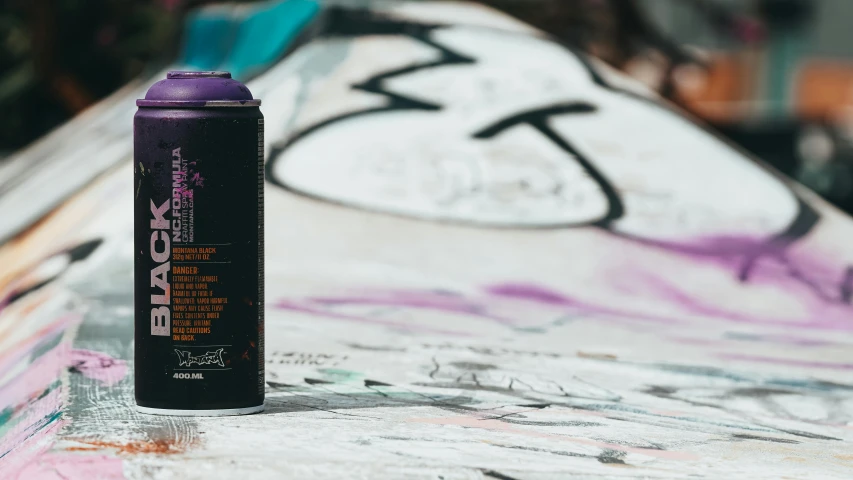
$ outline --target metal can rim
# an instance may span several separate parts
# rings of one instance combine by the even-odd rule
[[[139,107],[168,108],[220,108],[224,107],[228,108],[239,107],[258,107],[262,104],[260,99],[244,100],[193,100],[189,101],[167,100],[154,100],[138,99],[135,104]]]

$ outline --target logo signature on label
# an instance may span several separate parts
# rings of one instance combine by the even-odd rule
[[[187,351],[182,351],[175,349],[177,355],[179,360],[179,366],[184,367],[212,365],[217,365],[221,367],[225,367],[225,365],[222,357],[224,349],[220,348],[215,351],[209,351],[200,355],[194,355]]]

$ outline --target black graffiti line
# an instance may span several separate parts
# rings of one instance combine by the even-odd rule
[[[337,116],[323,121],[306,128],[293,136],[282,146],[274,146],[271,151],[270,157],[265,167],[266,175],[270,182],[282,188],[290,190],[289,186],[277,179],[274,173],[275,164],[286,150],[296,143],[315,132],[336,123],[362,116],[390,112],[411,110],[428,111],[437,111],[443,109],[441,105],[422,101],[414,98],[394,93],[386,89],[384,82],[393,78],[412,74],[420,71],[454,65],[475,64],[476,60],[457,53],[442,45],[428,38],[425,32],[419,35],[410,35],[410,37],[437,50],[440,54],[438,60],[418,64],[382,72],[360,83],[351,85],[352,89],[387,97],[388,103],[384,106],[360,110]]]
[[[435,357],[434,355],[431,359],[435,367],[429,374],[430,379],[435,379],[435,374],[439,371],[440,367],[440,366]]]
[[[764,246],[777,252],[783,252],[795,243],[810,234],[821,220],[820,214],[798,194],[791,181],[777,170],[763,161],[754,157],[742,148],[723,138],[704,124],[694,120],[689,114],[666,103],[656,101],[646,96],[610,84],[597,70],[584,53],[573,46],[558,39],[551,39],[572,53],[588,73],[592,82],[605,90],[620,94],[631,100],[645,104],[665,113],[673,116],[721,142],[750,159],[766,173],[785,186],[789,193],[796,199],[798,212],[796,216],[785,230],[773,236],[764,242]],[[839,285],[840,303],[850,304],[853,296],[853,266],[848,265],[844,278]],[[756,249],[755,252],[746,256],[738,274],[740,281],[747,282],[757,260],[766,255],[765,249]],[[658,243],[645,241],[631,235],[609,230],[615,235],[657,247],[662,247]],[[825,300],[819,291],[808,283],[804,282],[810,288],[820,297]],[[803,282],[804,278],[792,277],[796,280]]]
[[[41,263],[60,256],[68,255],[68,262],[60,272],[50,278],[21,290],[12,291],[6,298],[0,298],[0,310],[4,305],[9,305],[34,292],[50,284],[58,279],[71,268],[74,264],[88,259],[103,243],[102,239],[98,238],[93,240],[85,241],[68,249],[55,253],[44,258]]]
[[[428,37],[430,33],[443,26],[390,21],[366,15],[361,21],[366,21],[367,31],[352,36],[375,34],[405,35],[437,50],[441,54],[438,60],[409,66],[380,73],[359,84],[351,85],[353,89],[384,96],[388,99],[388,105],[352,112],[328,119],[306,128],[293,136],[282,146],[274,146],[265,168],[268,180],[276,186],[314,198],[350,206],[345,202],[336,202],[330,199],[293,189],[275,176],[275,166],[286,150],[305,137],[334,123],[365,115],[406,110],[435,111],[443,109],[441,105],[429,103],[388,91],[383,83],[389,79],[415,73],[423,70],[455,65],[475,64],[476,60],[458,53]],[[529,123],[576,159],[592,179],[598,183],[609,203],[608,214],[593,225],[605,226],[624,215],[624,208],[621,200],[612,186],[594,166],[564,139],[555,133],[545,122],[549,116],[564,113],[589,113],[595,111],[595,107],[586,103],[576,102],[519,114],[500,121],[474,135],[474,138],[486,139],[515,124]]]
[[[599,400],[604,400],[616,402],[621,402],[623,398],[622,396],[606,388],[597,385],[573,375],[573,379],[590,387],[602,391],[611,398],[603,398],[591,396],[577,395],[569,395],[562,386],[551,380],[550,382],[558,386],[561,392],[562,392],[568,396],[577,398]]]
[[[441,55],[437,61],[418,64],[380,73],[359,84],[351,85],[353,89],[384,96],[390,101],[384,106],[352,112],[328,119],[306,128],[293,136],[282,146],[274,146],[266,166],[267,178],[275,185],[287,190],[296,191],[274,175],[275,166],[285,151],[299,141],[315,132],[332,124],[364,115],[408,110],[437,111],[442,109],[442,105],[425,102],[388,91],[383,83],[389,79],[415,73],[423,70],[455,65],[475,64],[476,60],[462,55],[427,37],[434,27],[424,29],[420,34],[409,36],[439,51]],[[537,129],[560,148],[570,154],[600,187],[608,202],[608,213],[601,219],[588,225],[605,227],[624,215],[624,207],[621,199],[609,181],[595,168],[593,164],[566,140],[556,133],[546,122],[549,117],[560,114],[589,113],[596,111],[596,107],[586,102],[571,102],[542,108],[513,115],[479,131],[472,136],[477,139],[488,139],[515,125],[526,123]],[[306,192],[298,191],[304,195],[315,198],[318,196]],[[329,198],[318,197],[329,202]],[[332,202],[347,205],[346,202]]]
[[[480,420],[500,420],[509,417],[519,415],[530,412],[534,411],[543,410],[541,409],[546,408],[551,405],[549,404],[543,407],[532,408],[527,410],[525,410],[518,412],[508,413],[503,415],[483,418]]]
[[[519,480],[515,477],[511,477],[507,475],[501,473],[494,470],[482,470],[482,473],[484,476],[499,480]]]
[[[416,391],[411,389],[404,386],[400,386],[400,388],[409,392],[427,399],[435,403],[442,403],[440,404],[446,403],[442,401],[425,394]]]
[[[627,421],[643,425],[651,425],[670,429],[703,432],[715,432],[706,427],[725,428],[770,433],[779,431],[771,427],[756,425],[752,419],[746,419],[754,424],[741,424],[710,421],[705,419],[686,416],[672,416],[652,413],[640,408],[636,408],[619,402],[615,402],[607,404],[586,404],[563,401],[554,401],[549,404],[555,407],[561,407],[586,411],[605,412],[610,411],[641,416],[637,418],[605,417],[610,420],[621,421]],[[447,383],[416,383],[417,386],[442,389],[458,389],[472,391],[481,391],[498,393],[528,401],[541,401],[541,398],[531,397],[520,391],[512,390],[512,383],[516,379],[511,379],[510,387],[475,386],[471,384]],[[678,397],[674,397],[670,399],[687,403],[694,403],[694,406],[704,406],[725,411],[721,406],[709,403],[697,402]],[[652,420],[660,420],[679,423],[673,424]],[[500,407],[486,410],[494,410]]]
[[[384,111],[405,109],[407,103],[413,106],[425,104],[414,99],[397,95],[378,87],[377,79],[383,80],[394,76],[413,73],[423,68],[434,68],[450,64],[455,60],[464,58],[468,62],[475,64],[475,60],[463,56],[428,38],[429,33],[449,25],[423,23],[397,20],[378,16],[369,12],[347,12],[343,10],[335,10],[332,15],[338,21],[331,21],[327,33],[338,36],[353,37],[373,35],[396,35],[405,36],[420,41],[437,49],[443,54],[438,61],[404,68],[389,72],[382,73],[357,87],[390,97],[392,105],[395,99],[404,103],[398,106],[389,105],[385,107],[350,113],[311,127],[311,131],[337,121],[354,116]],[[672,115],[727,144],[732,148],[740,150],[704,125],[689,118],[684,112],[635,92],[612,85],[598,71],[584,52],[574,45],[556,37],[545,34],[544,38],[565,48],[585,69],[593,83],[601,88],[653,107],[668,114]],[[790,188],[790,182],[778,172],[761,162],[756,162],[771,175],[787,186],[789,190],[799,202],[799,214],[786,231],[779,234],[777,238],[782,238],[792,241],[803,237],[813,229],[820,217],[815,210]],[[267,172],[271,182],[283,188],[287,188],[272,175],[272,166],[284,150],[292,143],[310,132],[306,130],[282,148],[275,149],[267,165]],[[643,241],[641,239],[614,231],[610,232],[627,238]],[[446,58],[450,63],[442,63]]]
[[[426,109],[438,110],[442,108],[441,105],[424,102],[394,93],[387,90],[384,85],[385,81],[393,78],[407,75],[429,69],[457,65],[475,65],[476,60],[456,52],[430,38],[425,35],[421,35],[413,38],[437,50],[440,54],[439,60],[408,66],[378,74],[359,84],[352,85],[352,88],[408,102]]]
[[[796,241],[810,233],[820,220],[820,216],[817,211],[800,196],[792,187],[792,182],[779,171],[753,156],[732,142],[722,137],[705,124],[695,120],[690,114],[668,102],[661,102],[649,97],[630,90],[618,87],[608,82],[599,72],[589,59],[586,54],[573,45],[556,38],[550,39],[560,45],[571,53],[587,72],[592,82],[596,85],[613,93],[619,94],[633,101],[649,106],[666,114],[671,115],[721,142],[736,151],[751,159],[769,175],[784,185],[798,203],[798,214],[786,230],[776,235],[767,242],[780,241]],[[624,235],[629,238],[634,237]]]
[[[665,392],[667,391],[656,390],[655,392],[649,391],[645,392],[658,397],[685,403],[692,406],[696,406],[705,407],[721,411],[728,415],[732,415],[742,420],[749,422],[748,426],[725,425],[725,424],[718,425],[723,427],[757,431],[767,431],[781,433],[808,438],[826,440],[841,441],[841,439],[797,430],[787,430],[760,422],[753,417],[750,413],[743,410],[731,410],[721,405],[693,400],[676,395],[677,391]],[[662,418],[669,418],[692,421],[682,417],[672,417],[662,416]],[[807,421],[799,418],[793,418],[794,420],[803,421]],[[658,415],[647,414],[654,417]]]
[[[365,380],[365,387],[379,394],[392,402],[407,405],[423,405],[418,403],[414,403],[404,399],[394,398],[376,388],[377,384],[380,386],[397,387],[424,398],[428,400],[439,407],[445,406],[455,408],[463,408],[467,411],[476,411],[476,409],[448,403],[434,398],[407,388],[404,386],[398,386],[367,380]],[[368,382],[374,382],[369,385]]]
[[[324,386],[324,384],[311,384],[312,388],[317,388],[328,392],[336,395],[340,395],[348,398],[357,399],[357,397],[353,395],[348,394],[336,391]],[[325,384],[330,384],[333,382],[328,382]]]
[[[845,275],[840,286],[840,292],[841,298],[844,303],[850,304],[853,299],[853,266],[848,266],[847,270],[845,271]]]
[[[493,443],[491,443],[492,446],[500,448],[535,452],[540,453],[546,453],[554,455],[593,459],[598,457],[592,455],[584,454],[566,451],[550,450],[540,448],[517,445],[508,445]]]
[[[270,182],[281,188],[314,198],[350,206],[345,202],[336,202],[330,199],[293,189],[274,175],[275,166],[285,151],[301,140],[319,130],[339,122],[366,115],[396,111],[414,110],[425,111],[440,111],[443,106],[394,93],[386,89],[384,84],[386,80],[415,73],[420,71],[454,65],[473,65],[477,60],[460,54],[427,36],[441,25],[421,25],[420,28],[401,29],[381,33],[389,34],[405,35],[437,50],[440,54],[439,60],[417,64],[380,73],[361,83],[352,85],[352,89],[385,96],[389,102],[384,106],[361,110],[337,116],[315,124],[295,134],[282,146],[274,146],[265,167],[266,175]],[[576,159],[592,179],[598,183],[609,203],[608,215],[591,225],[605,225],[621,217],[624,213],[622,202],[611,185],[594,166],[565,140],[551,130],[543,120],[533,126]],[[512,116],[474,134],[474,138],[486,139],[513,125],[523,123],[533,123],[527,120],[527,115],[536,115],[545,119],[552,115],[568,113],[591,113],[597,109],[592,105],[582,101],[545,108]],[[415,29],[417,33],[410,32]]]
[[[584,102],[571,102],[532,110],[519,113],[504,119],[474,134],[474,138],[481,139],[489,139],[514,126],[522,124],[528,124],[537,130],[561,149],[570,154],[581,166],[585,171],[600,187],[608,202],[608,213],[601,219],[590,225],[605,227],[624,216],[625,210],[622,201],[615,188],[593,164],[564,138],[555,132],[548,122],[551,116],[566,114],[591,113],[597,110],[595,106]]]
[[[738,280],[745,284],[750,280],[750,276],[759,260],[768,257],[777,262],[785,269],[785,274],[790,278],[796,281],[812,291],[815,296],[827,303],[838,303],[846,305],[851,305],[853,298],[853,266],[848,266],[845,270],[840,281],[830,287],[821,285],[819,280],[811,278],[796,265],[794,261],[789,258],[787,250],[793,244],[789,242],[780,248],[774,247],[753,254],[748,254],[738,275]]]
[[[387,394],[381,391],[373,386],[365,384],[365,387],[372,391],[373,391],[386,398],[390,398],[391,397]]]
[[[316,410],[335,414],[343,416],[379,420],[379,418],[367,416],[344,413],[326,409],[304,404],[294,402],[290,402],[276,399],[268,399],[280,404],[287,404]]]
[[[476,374],[472,372],[466,372],[456,378],[455,381],[457,383],[462,383],[462,379],[463,379],[468,375],[470,375],[474,383],[479,387],[481,386]]]
[[[792,181],[770,165],[754,156],[712,130],[706,125],[693,119],[689,114],[666,103],[656,101],[646,96],[612,85],[600,74],[584,53],[564,42],[552,39],[571,52],[578,60],[588,73],[592,82],[602,88],[622,95],[630,100],[645,104],[665,113],[673,116],[719,141],[750,159],[767,174],[786,187],[787,191],[797,200],[797,214],[785,230],[774,235],[765,241],[762,248],[756,248],[754,252],[746,254],[738,274],[738,279],[744,283],[748,282],[753,269],[758,260],[767,255],[769,251],[784,255],[791,246],[804,238],[814,230],[821,220],[819,212],[800,195],[792,185]],[[793,267],[787,258],[783,257],[785,263],[795,270],[790,277],[807,286],[822,300],[835,303],[853,304],[853,265],[847,265],[844,276],[838,285],[839,299],[828,298],[822,290]],[[612,234],[656,247],[662,247],[658,243],[645,241],[639,238],[609,229]]]
[[[480,130],[473,134],[473,138],[478,139],[490,139],[511,128],[521,124],[533,124],[539,122],[552,116],[563,114],[570,114],[593,113],[598,111],[597,107],[587,102],[578,101],[576,102],[568,102],[520,112],[500,120]]]

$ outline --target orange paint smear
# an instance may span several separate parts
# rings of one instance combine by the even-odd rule
[[[183,453],[184,447],[165,440],[145,441],[133,441],[125,443],[113,442],[94,440],[86,440],[74,439],[74,441],[94,446],[92,447],[73,447],[67,448],[67,450],[78,451],[88,451],[100,449],[116,449],[118,453],[137,454],[145,454],[149,453],[160,454],[172,454]]]

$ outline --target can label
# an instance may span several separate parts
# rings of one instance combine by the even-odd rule
[[[178,409],[220,409],[253,406],[262,404],[264,384],[263,333],[263,120],[257,118],[153,119],[137,117],[135,166],[136,192],[136,344],[137,402],[144,407]],[[161,128],[144,128],[148,122]]]

